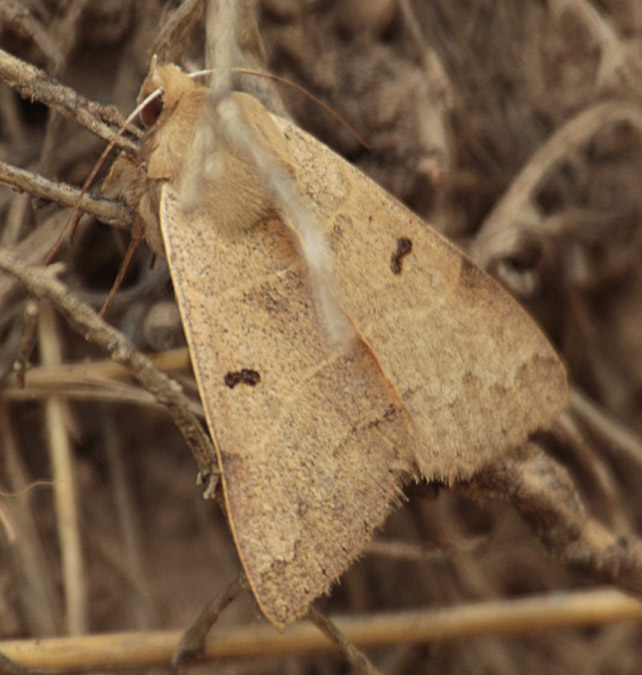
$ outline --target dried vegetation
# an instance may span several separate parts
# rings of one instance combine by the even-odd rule
[[[414,489],[366,554],[318,606],[325,611],[365,617],[387,610],[431,609],[492,600],[479,623],[488,625],[509,611],[498,632],[510,630],[511,599],[542,595],[544,610],[519,624],[519,635],[472,637],[390,647],[383,627],[381,646],[367,651],[382,673],[634,672],[640,668],[640,624],[607,620],[635,615],[635,608],[616,612],[620,596],[596,595],[592,622],[603,626],[554,628],[556,605],[545,594],[592,587],[606,578],[640,593],[642,568],[637,539],[642,517],[642,278],[639,261],[642,250],[642,6],[635,0],[390,0],[338,2],[261,1],[260,26],[269,70],[304,86],[346,118],[374,149],[368,151],[309,100],[286,88],[282,93],[295,120],[356,164],[464,248],[520,298],[540,322],[565,359],[574,388],[572,407],[551,432],[469,485],[450,490]],[[239,564],[222,514],[194,485],[196,467],[168,413],[121,368],[42,305],[25,304],[25,288],[4,274],[0,279],[0,630],[1,639],[188,626],[205,600],[237,577]],[[12,86],[0,86],[0,181],[23,190],[0,189],[0,243],[28,263],[41,263],[58,236],[77,194],[56,184],[81,185],[121,118],[117,110],[130,111],[154,49],[188,67],[202,67],[204,28],[181,23],[168,44],[158,33],[176,5],[162,1],[0,1],[0,78]],[[162,262],[150,269],[150,251],[142,246],[108,317],[113,324],[194,395],[168,275]],[[95,196],[84,199],[87,210],[73,245],[65,241],[57,258],[67,263],[61,279],[89,304],[100,307],[117,273],[128,241],[120,228],[130,217],[122,204]],[[326,655],[228,659],[217,672],[331,673],[346,668],[341,657]],[[247,595],[223,612],[220,627],[252,625],[258,616]],[[36,346],[24,388],[13,371],[25,330],[32,330]],[[50,85],[9,54],[56,77],[66,88]],[[556,463],[541,459],[543,446]]]

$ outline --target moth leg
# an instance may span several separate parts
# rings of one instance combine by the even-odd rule
[[[226,607],[238,597],[244,593],[250,591],[250,586],[244,573],[241,573],[238,578],[227,586],[224,590],[209,601],[194,622],[186,631],[174,652],[171,665],[173,675],[179,675],[184,672],[194,659],[203,653],[205,646],[205,640],[208,633]]]

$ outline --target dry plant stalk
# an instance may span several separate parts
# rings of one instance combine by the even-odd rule
[[[54,267],[43,269],[29,267],[9,252],[0,248],[0,268],[17,279],[37,297],[51,301],[56,307],[84,337],[105,349],[116,362],[127,367],[138,381],[162,404],[166,406],[193,453],[199,467],[199,477],[206,483],[205,496],[213,496],[218,482],[218,472],[211,443],[191,409],[189,402],[177,383],[155,368],[151,361],[134,347],[130,340],[103,320],[91,307],[74,296],[54,275],[59,270]]]
[[[569,591],[517,599],[462,604],[457,607],[374,613],[362,616],[336,617],[336,623],[352,643],[362,648],[430,642],[459,641],[500,634],[507,635],[527,634],[579,625],[598,626],[604,623],[642,619],[642,606],[640,602],[615,589],[600,588],[588,591]],[[101,670],[147,666],[166,666],[182,637],[180,630],[163,631],[101,634],[78,637],[65,637],[34,640],[18,640],[2,643],[6,655],[30,668]],[[306,653],[330,650],[334,645],[308,621],[289,626],[284,632],[277,632],[271,626],[258,623],[244,626],[218,627],[217,634],[209,637],[200,658],[204,661]]]

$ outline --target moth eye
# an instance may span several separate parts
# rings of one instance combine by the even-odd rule
[[[161,96],[157,96],[144,106],[141,112],[141,117],[144,125],[148,127],[152,126],[156,122],[162,111],[164,106],[163,100]]]

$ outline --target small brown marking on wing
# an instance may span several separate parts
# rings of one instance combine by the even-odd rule
[[[391,256],[390,266],[393,274],[400,275],[402,271],[402,264],[403,258],[409,254],[412,250],[412,241],[406,237],[402,237],[396,240],[397,247]]]
[[[244,368],[239,371],[230,371],[225,375],[224,382],[226,386],[232,389],[238,384],[242,383],[251,386],[255,386],[262,381],[260,375],[256,370]]]

